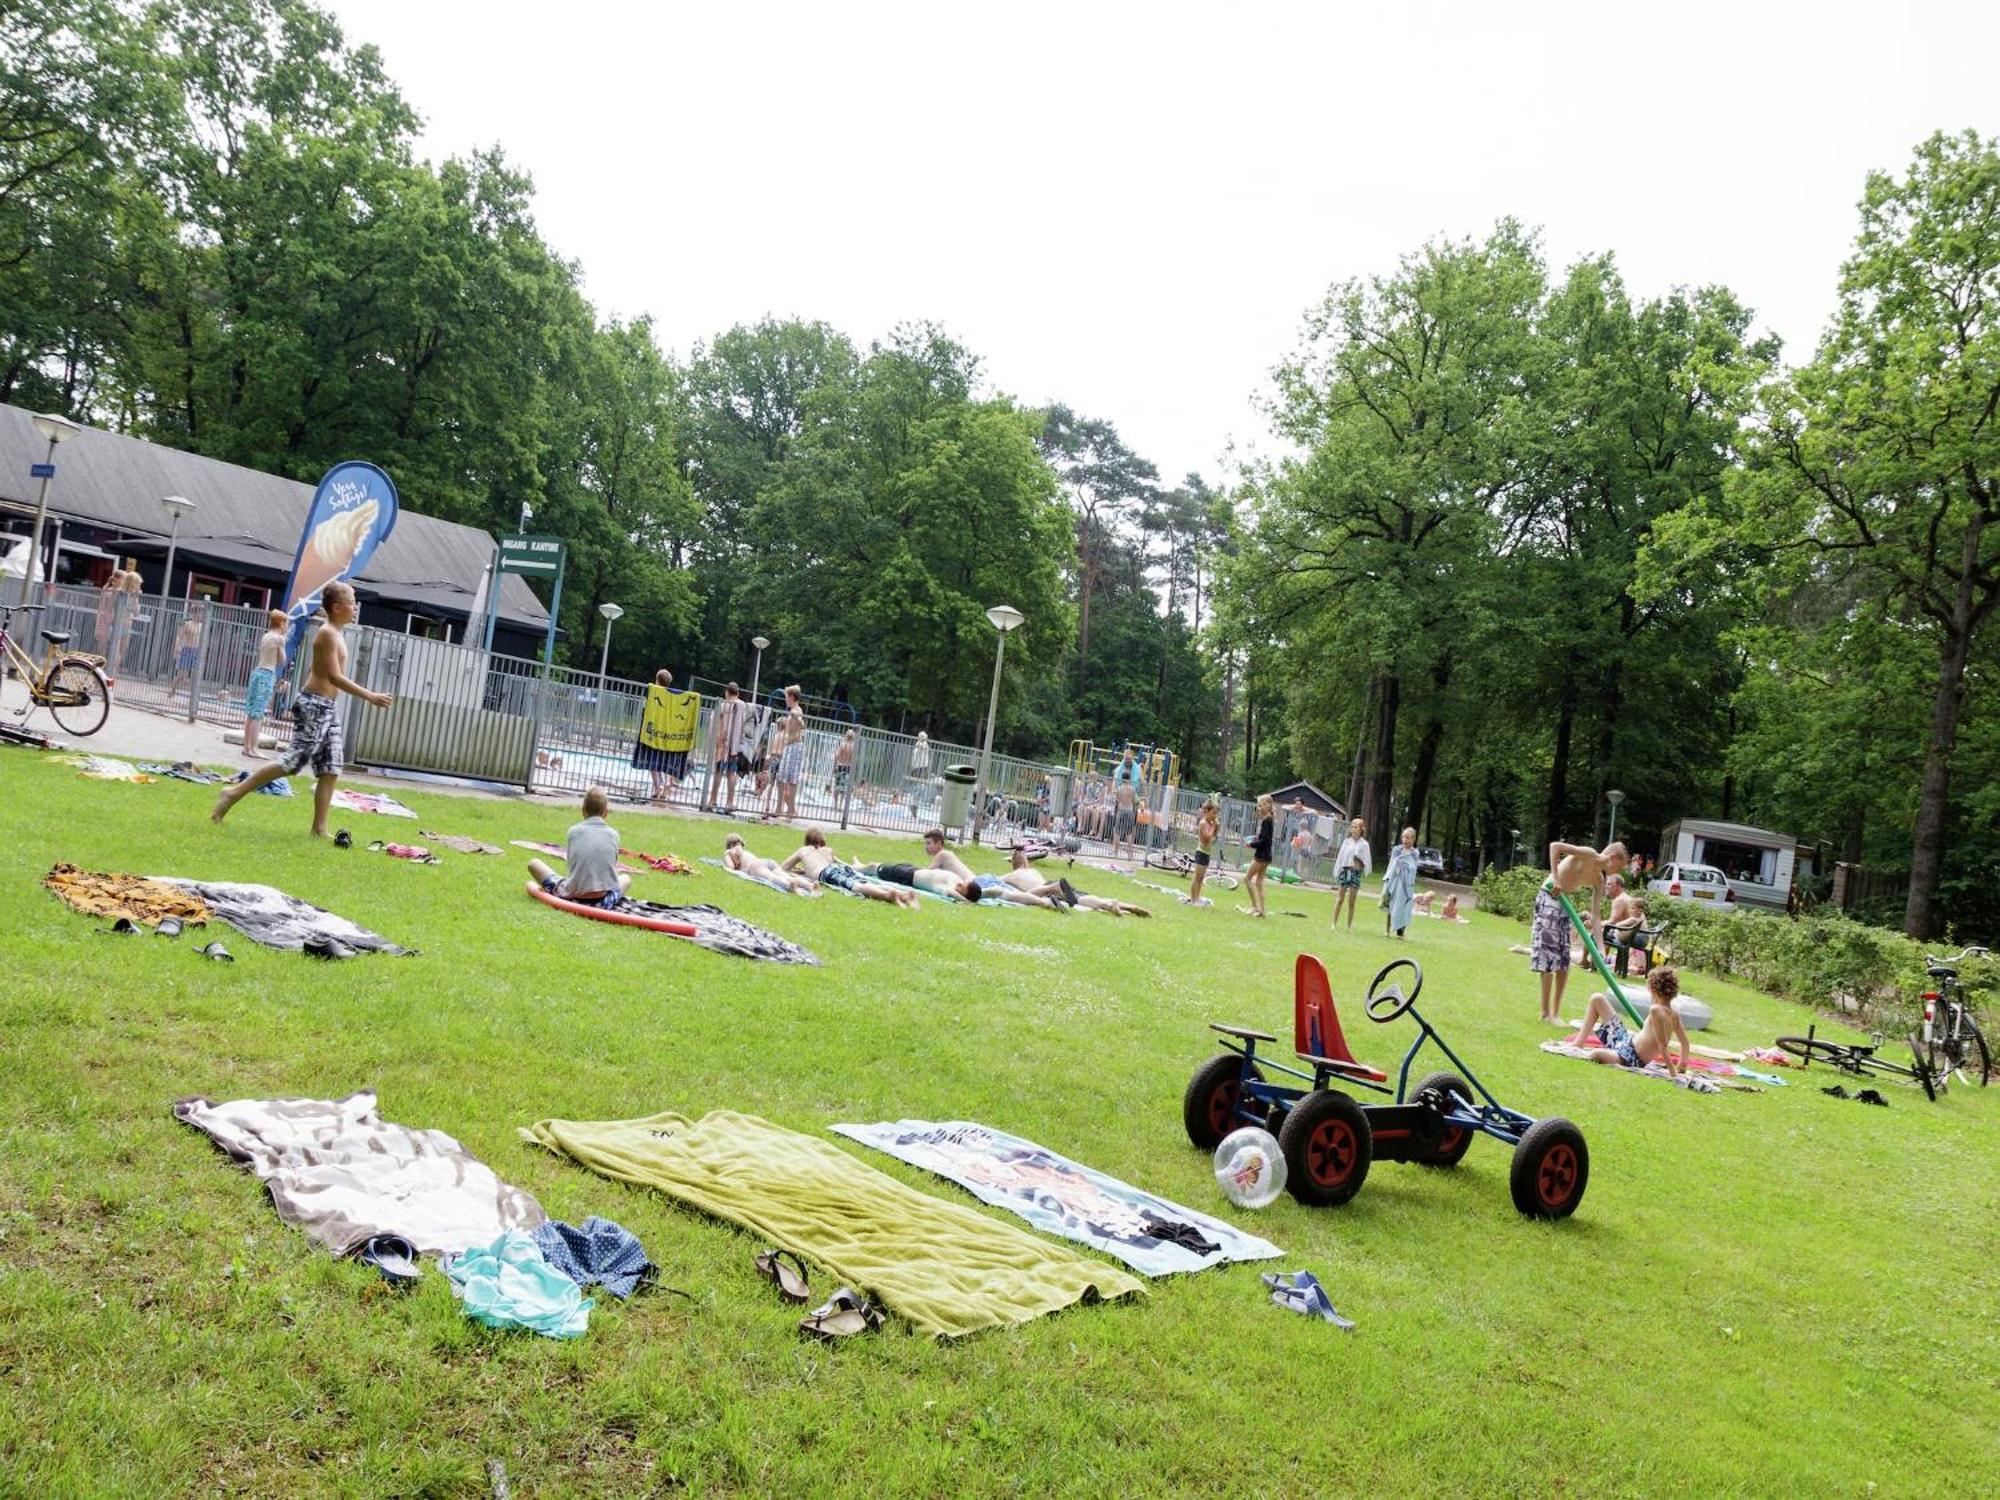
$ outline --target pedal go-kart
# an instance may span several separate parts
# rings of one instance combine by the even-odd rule
[[[1393,1092],[1386,1073],[1356,1061],[1345,1042],[1326,969],[1316,957],[1300,954],[1295,965],[1295,1050],[1310,1072],[1256,1054],[1257,1043],[1276,1043],[1277,1037],[1254,1029],[1211,1023],[1228,1050],[1197,1070],[1184,1096],[1184,1125],[1192,1144],[1211,1152],[1228,1133],[1245,1125],[1263,1126],[1277,1137],[1288,1168],[1288,1191],[1306,1206],[1342,1205],[1359,1192],[1376,1158],[1449,1169],[1461,1161],[1476,1134],[1488,1135],[1515,1148],[1509,1180],[1515,1207],[1530,1218],[1559,1219],[1574,1213],[1588,1184],[1589,1156],[1582,1132],[1566,1118],[1535,1119],[1500,1105],[1415,1008],[1424,978],[1416,961],[1402,958],[1379,970],[1366,994],[1369,1020],[1386,1024],[1408,1012],[1420,1033],[1405,1055]],[[1460,1071],[1434,1071],[1409,1088],[1411,1065],[1429,1041]],[[1393,1096],[1394,1104],[1362,1105],[1335,1084]],[[1302,1088],[1266,1081],[1265,1067],[1310,1085]],[[1391,978],[1405,967],[1412,972],[1408,994]]]

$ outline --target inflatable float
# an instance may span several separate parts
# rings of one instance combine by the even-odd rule
[[[569,900],[544,890],[534,882],[527,882],[524,887],[531,896],[546,905],[574,915],[615,924],[641,928],[687,938],[694,938],[698,931],[692,924],[664,920],[630,912]]]

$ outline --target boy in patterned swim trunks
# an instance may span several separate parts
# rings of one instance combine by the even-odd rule
[[[1646,1022],[1634,1037],[1603,993],[1592,994],[1580,1032],[1567,1040],[1574,1046],[1591,1048],[1594,1062],[1640,1069],[1655,1061],[1663,1061],[1673,1077],[1686,1070],[1690,1047],[1685,1027],[1672,1003],[1678,994],[1678,976],[1672,967],[1661,967],[1646,975],[1650,1001]],[[1681,1054],[1677,1062],[1669,1044],[1677,1039]]]
[[[1540,976],[1542,1023],[1562,1025],[1561,1006],[1570,961],[1570,922],[1555,894],[1545,888],[1536,896],[1531,933],[1531,970]],[[1555,891],[1573,897],[1587,886],[1602,887],[1611,876],[1624,870],[1628,856],[1622,843],[1612,842],[1601,853],[1586,847],[1557,842],[1550,845],[1549,855]]]
[[[239,800],[270,782],[299,773],[310,765],[316,777],[312,835],[325,838],[328,811],[342,765],[342,741],[335,694],[343,691],[385,710],[393,704],[390,695],[367,691],[346,676],[347,646],[342,631],[359,613],[352,587],[342,580],[326,584],[321,601],[328,619],[313,638],[311,670],[291,708],[293,735],[291,749],[283,759],[264,766],[222,791],[210,817],[219,825]]]

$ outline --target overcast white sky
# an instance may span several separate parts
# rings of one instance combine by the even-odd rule
[[[354,42],[373,42],[426,124],[425,151],[437,158],[495,143],[534,176],[542,233],[583,267],[586,290],[603,315],[650,315],[670,352],[764,314],[824,319],[864,344],[903,319],[935,319],[980,355],[996,389],[1108,418],[1171,481],[1192,468],[1221,479],[1225,450],[1269,448],[1251,398],[1296,339],[1301,313],[1336,280],[1382,270],[1429,236],[1479,234],[1505,213],[1542,228],[1555,264],[1608,247],[1638,294],[1718,280],[1733,287],[1802,359],[1828,317],[1866,171],[1903,168],[1915,143],[1937,128],[2000,134],[2000,3],[1912,3],[1200,5],[615,3],[611,0],[327,0]]]

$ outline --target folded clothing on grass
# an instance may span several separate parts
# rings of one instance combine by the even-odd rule
[[[630,1296],[657,1271],[635,1235],[618,1223],[592,1215],[576,1226],[562,1221],[547,1221],[534,1230],[535,1244],[549,1264],[580,1286],[602,1285],[607,1292],[622,1299]]]
[[[205,925],[212,913],[202,900],[172,881],[125,874],[82,870],[67,863],[57,863],[44,878],[42,884],[73,909],[90,916],[123,917],[137,924],[156,926],[163,918],[174,917],[186,925]]]
[[[200,882],[173,877],[149,877],[157,882],[175,887],[204,903],[214,914],[264,946],[293,950],[312,949],[327,956],[346,956],[350,953],[376,952],[402,956],[412,952],[344,918],[268,886],[248,883]]]
[[[1618,1071],[1668,1081],[1691,1092],[1713,1094],[1722,1092],[1720,1086],[1711,1078],[1690,1072],[1674,1075],[1663,1063],[1655,1062],[1640,1068],[1619,1067]],[[1551,1039],[1540,1043],[1541,1050],[1558,1056],[1593,1061],[1596,1049],[1576,1046],[1566,1042]]]
[[[697,1120],[669,1112],[633,1120],[592,1122],[546,1119],[521,1132],[524,1137],[609,1178],[648,1187],[753,1231],[759,1236],[827,1269],[837,1281],[864,1290],[931,1335],[954,1336],[1020,1323],[1073,1304],[1136,1294],[1144,1288],[1130,1273],[1050,1244],[962,1204],[944,1203],[866,1165],[834,1145],[735,1111],[714,1111]]]
[[[499,847],[478,839],[467,836],[421,831],[421,836],[444,848],[463,854],[497,856],[503,853]]]
[[[1276,1246],[1225,1223],[1078,1164],[1029,1141],[970,1122],[907,1120],[866,1125],[838,1124],[828,1127],[834,1132],[946,1178],[988,1204],[1009,1210],[1044,1232],[1077,1241],[1118,1258],[1148,1277],[1194,1271],[1226,1262],[1271,1259],[1282,1253]]]
[[[95,779],[148,783],[155,781],[156,777],[143,771],[133,763],[119,758],[96,754],[75,754],[59,757],[63,762],[78,767],[78,775]]]
[[[173,1105],[175,1117],[203,1132],[265,1183],[279,1216],[337,1255],[348,1254],[379,1234],[401,1235],[423,1253],[456,1253],[491,1244],[506,1229],[532,1230],[547,1219],[534,1197],[506,1183],[448,1134],[382,1121],[373,1090],[362,1090],[340,1099],[245,1099],[220,1103],[201,1097],[184,1098]]]

